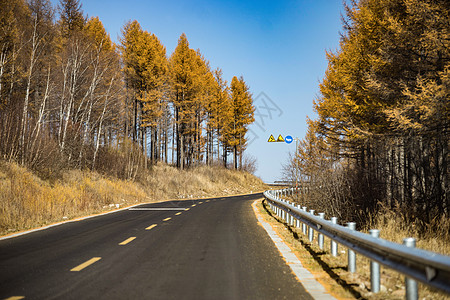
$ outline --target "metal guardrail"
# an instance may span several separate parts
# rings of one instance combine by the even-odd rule
[[[318,216],[314,215],[314,210],[306,211],[306,207],[295,206],[288,201],[281,199],[282,195],[294,194],[294,188],[279,190],[270,190],[263,193],[273,211],[290,225],[297,221],[296,227],[300,227],[301,223],[303,233],[308,235],[310,242],[314,240],[314,231],[318,231],[318,239],[319,247],[323,250],[323,235],[331,238],[331,255],[337,256],[337,243],[348,248],[348,269],[351,273],[356,271],[355,251],[360,254],[372,260],[371,265],[371,291],[375,293],[379,292],[380,286],[380,280],[379,263],[406,275],[406,299],[418,299],[416,280],[450,294],[450,257],[432,252],[415,248],[415,240],[411,238],[404,239],[403,245],[392,242],[379,238],[379,230],[372,230],[367,234],[355,231],[355,223],[347,223],[347,228],[337,224],[337,218],[332,218],[328,221],[324,219],[324,213],[320,213]]]

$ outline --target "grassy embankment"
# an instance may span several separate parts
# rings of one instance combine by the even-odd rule
[[[71,170],[63,173],[59,179],[51,181],[41,179],[28,170],[13,163],[0,162],[0,235],[8,234],[57,222],[128,206],[139,203],[160,201],[168,199],[186,199],[254,192],[264,190],[266,187],[260,179],[248,173],[240,172],[217,167],[208,167],[204,166],[184,171],[162,164],[156,166],[146,174],[141,176],[138,182],[128,181],[110,178],[89,171]]]
[[[390,269],[381,266],[381,292],[376,294],[370,293],[370,261],[361,255],[357,255],[357,272],[353,274],[347,272],[347,249],[339,245],[339,257],[331,257],[330,252],[330,240],[325,237],[324,251],[317,246],[317,232],[313,242],[309,242],[308,237],[303,235],[301,228],[288,227],[283,221],[272,214],[280,222],[276,222],[272,217],[272,225],[294,251],[306,268],[310,270],[323,285],[339,299],[404,299],[405,291],[404,276]],[[436,221],[439,226],[429,226],[440,230],[418,231],[419,226],[407,226],[398,213],[386,209],[383,213],[377,215],[372,223],[359,230],[367,233],[369,229],[379,229],[381,238],[401,244],[404,237],[415,237],[417,242],[416,247],[450,256],[450,220],[444,218]],[[428,287],[419,282],[419,299],[449,299],[449,296]]]

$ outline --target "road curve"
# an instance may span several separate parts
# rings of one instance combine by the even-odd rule
[[[295,277],[264,230],[258,224],[251,205],[254,200],[261,198],[261,194],[239,196],[166,202],[146,204],[127,210],[69,223],[17,237],[0,241],[0,300],[12,297],[23,297],[27,299],[312,299]]]

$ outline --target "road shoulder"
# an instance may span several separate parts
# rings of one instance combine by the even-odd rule
[[[279,226],[279,223],[267,214],[262,204],[262,198],[253,202],[252,206],[259,223],[265,230],[273,241],[286,262],[307,291],[314,299],[350,299],[353,297],[340,296],[341,292],[336,293],[336,289],[340,287],[332,287],[330,292],[330,284],[326,284],[327,290],[317,279],[317,272],[312,272],[304,267],[299,258],[298,251],[294,251],[291,249],[293,245],[286,241],[286,234],[281,231],[287,231],[283,226]],[[320,274],[322,284],[325,280],[327,283],[334,280],[332,278],[326,279],[323,274]]]

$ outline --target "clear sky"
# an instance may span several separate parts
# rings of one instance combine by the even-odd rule
[[[342,0],[253,1],[237,0],[228,1],[206,0],[183,1],[179,0],[156,1],[134,0],[121,1],[117,0],[81,0],[83,12],[89,16],[99,16],[114,42],[118,40],[120,30],[127,21],[136,19],[141,25],[143,29],[156,34],[166,47],[168,55],[172,53],[181,34],[186,33],[191,48],[199,49],[210,62],[212,68],[220,67],[223,71],[224,77],[230,83],[232,76],[243,76],[253,94],[256,111],[256,122],[251,126],[248,136],[250,144],[246,153],[257,158],[258,168],[256,174],[266,182],[272,182],[281,179],[281,164],[286,163],[289,152],[295,152],[295,142],[289,145],[285,143],[267,143],[270,134],[303,138],[306,130],[306,117],[315,118],[312,107],[313,101],[317,95],[319,81],[323,78],[327,65],[325,50],[334,50],[338,47],[343,9]],[[54,4],[60,0],[51,0]]]

